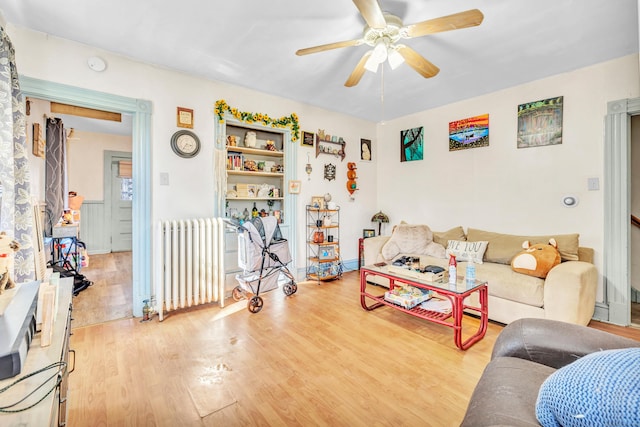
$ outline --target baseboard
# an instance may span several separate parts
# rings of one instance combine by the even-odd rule
[[[601,302],[597,302],[595,306],[595,309],[594,314],[592,317],[593,320],[608,322],[609,320],[609,308],[607,304]]]

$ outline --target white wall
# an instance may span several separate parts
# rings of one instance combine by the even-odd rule
[[[602,179],[604,162],[603,151],[604,119],[609,101],[640,96],[640,84],[637,54],[611,61],[408,116],[378,126],[378,199],[381,208],[388,213],[393,223],[403,220],[429,224],[433,230],[444,230],[458,225],[514,234],[549,234],[580,233],[580,245],[594,248],[597,268],[602,273],[603,221],[603,191],[587,191],[587,178],[592,177]],[[516,149],[517,106],[523,103],[564,95],[563,140],[562,145]],[[448,122],[489,113],[490,131],[490,146],[450,152],[448,148]],[[401,130],[424,125],[425,138],[424,161],[399,162],[399,135]],[[564,194],[575,194],[581,199],[576,208],[563,208],[560,199]],[[600,281],[598,300],[602,302],[602,281]]]
[[[80,131],[74,130],[74,139],[68,139],[68,185],[69,191],[75,191],[86,200],[100,201],[104,199],[104,151],[132,152],[132,136],[115,135]]]
[[[298,179],[303,181],[301,194],[297,196],[298,236],[305,236],[304,208],[312,196],[330,192],[338,204],[349,211],[349,215],[343,215],[341,232],[343,260],[357,259],[357,238],[361,236],[363,228],[371,228],[370,217],[378,208],[375,199],[375,186],[367,183],[374,183],[374,162],[364,165],[358,169],[362,190],[356,192],[355,201],[349,201],[346,185],[346,165],[348,161],[359,161],[359,138],[375,139],[375,124],[300,103],[219,82],[215,82],[138,62],[88,46],[8,24],[8,33],[15,47],[17,65],[20,74],[36,78],[138,99],[150,100],[153,106],[152,129],[152,215],[154,220],[162,219],[211,216],[213,212],[214,185],[213,156],[215,133],[214,102],[224,98],[230,105],[244,111],[261,112],[277,118],[296,112],[300,119],[301,129],[315,132],[320,127],[329,133],[342,136],[348,143],[344,161],[325,155],[311,159],[314,171],[310,182],[304,171],[308,149],[298,146]],[[183,159],[176,156],[170,148],[170,137],[176,130],[176,110],[178,106],[194,109],[194,131],[203,143],[200,154],[194,159]],[[108,65],[106,71],[97,74],[86,66],[87,57],[98,55],[105,59]],[[323,165],[330,162],[336,164],[338,172],[336,181],[324,181],[322,173]],[[298,267],[304,267],[304,244],[298,243]],[[159,186],[159,176],[163,171],[169,174],[170,186]]]

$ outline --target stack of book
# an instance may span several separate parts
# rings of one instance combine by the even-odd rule
[[[399,305],[407,309],[410,309],[431,298],[432,292],[428,290],[406,285],[408,286],[396,287],[392,290],[385,292],[384,299],[389,302]]]

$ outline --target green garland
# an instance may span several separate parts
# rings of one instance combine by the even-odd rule
[[[238,109],[230,107],[225,100],[219,100],[215,102],[215,111],[220,123],[224,123],[224,113],[229,112],[232,116],[238,120],[249,123],[260,123],[266,126],[281,128],[289,127],[292,132],[292,141],[294,142],[299,139],[299,123],[297,114],[293,112],[290,116],[286,116],[276,119],[272,118],[265,114],[239,111]]]

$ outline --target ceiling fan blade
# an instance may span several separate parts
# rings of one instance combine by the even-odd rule
[[[347,80],[344,85],[347,87],[351,87],[358,84],[365,71],[365,64],[370,56],[372,51],[367,51],[363,56]]]
[[[427,78],[433,77],[439,73],[439,68],[427,60],[422,56],[414,50],[404,45],[397,45],[397,50],[402,56],[405,60],[407,64],[424,77]]]
[[[382,11],[379,5],[377,0],[353,0],[353,2],[356,6],[367,23],[369,27],[376,29],[381,29],[385,28],[387,24]]]
[[[454,14],[433,19],[405,26],[408,37],[417,37],[442,32],[476,26],[480,25],[482,23],[484,16],[478,9],[474,9]]]
[[[300,49],[296,51],[296,55],[300,56],[339,48],[362,45],[363,41],[362,39],[357,39],[355,40],[351,40],[332,43],[317,46],[308,48]]]

